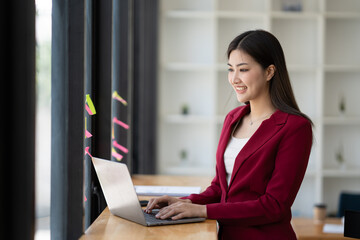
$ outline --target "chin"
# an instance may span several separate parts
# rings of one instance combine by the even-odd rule
[[[241,103],[245,103],[249,101],[248,99],[241,98],[237,97],[238,102]]]

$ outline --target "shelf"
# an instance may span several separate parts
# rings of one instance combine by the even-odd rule
[[[325,65],[324,68],[325,71],[328,72],[360,72],[360,65],[356,66],[357,65]]]
[[[267,0],[254,0],[250,1],[246,0],[218,0],[217,3],[217,9],[221,11],[237,11],[242,13],[240,14],[245,14],[249,12],[257,12],[261,13],[265,15],[266,13]]]
[[[290,19],[280,18],[275,18],[271,20],[272,32],[278,38],[281,43],[285,56],[288,66],[319,66],[319,43],[318,39],[319,25],[317,19],[303,19],[300,21],[294,18]]]
[[[316,19],[321,17],[321,15],[317,13],[307,12],[294,12],[276,11],[278,12],[273,12],[271,13],[271,17],[277,19],[295,19],[299,20],[304,19]]]
[[[360,125],[360,117],[342,116],[336,117],[338,116],[326,116],[328,117],[324,117],[324,124],[327,125]]]
[[[360,48],[357,47],[360,41],[360,35],[356,29],[359,29],[360,22],[360,18],[353,19],[351,18],[340,18],[342,19],[326,18],[325,21],[326,29],[324,37],[325,37],[325,46],[324,50],[325,56],[324,62],[326,66],[353,66],[355,63],[358,67],[360,60]]]
[[[360,169],[354,168],[356,169],[346,169],[342,170],[334,169],[327,169],[323,170],[323,176],[326,177],[332,177],[347,178],[360,177]]]
[[[224,18],[241,19],[263,19],[267,16],[263,13],[257,12],[249,12],[231,11],[219,11],[215,13],[218,18]]]
[[[216,68],[217,67],[212,64],[208,64],[194,63],[185,62],[181,63],[182,62],[174,63],[176,62],[172,63],[163,64],[164,68],[169,71],[207,71],[212,70]]]
[[[272,11],[277,12],[281,11],[285,12],[289,12],[300,13],[300,14],[305,13],[318,13],[320,8],[320,6],[319,1],[309,0],[293,1],[275,0],[271,0],[272,2]],[[290,6],[288,5],[292,5],[296,4],[297,3],[301,4],[301,10],[299,11],[294,11],[286,10],[283,8],[289,8]]]
[[[208,11],[213,11],[215,6],[215,0],[162,0],[164,1],[159,1],[161,11],[205,11],[210,12]]]
[[[333,211],[337,205],[337,197],[340,190],[348,190],[359,189],[360,169],[360,110],[359,106],[360,72],[360,32],[355,30],[360,27],[360,0],[301,0],[301,11],[285,11],[284,5],[289,3],[282,0],[163,0],[159,2],[161,7],[159,37],[159,119],[159,174],[214,175],[214,170],[216,150],[225,117],[228,112],[240,105],[232,88],[228,82],[226,47],[234,37],[245,31],[256,29],[266,29],[278,38],[284,51],[292,88],[299,108],[314,121],[314,142],[306,174],[293,208],[301,215],[311,217],[313,204],[320,201],[329,205],[329,211]],[[347,166],[355,166],[341,170],[336,159],[341,150]],[[345,101],[345,113],[343,117],[339,111],[339,103]],[[183,104],[189,105],[188,115],[181,115]],[[187,161],[182,161],[180,153],[185,149],[188,153]]]
[[[310,65],[288,64],[287,67],[288,67],[288,71],[293,72],[313,72],[317,71],[318,68],[315,64],[314,66]]]
[[[334,13],[338,14],[338,13],[342,14],[346,14],[359,13],[360,11],[360,2],[357,0],[340,0],[342,1],[336,0],[326,0],[325,9],[325,14],[330,13]]]
[[[326,14],[325,12],[325,17],[329,19],[360,19],[360,13],[352,12],[327,12]]]
[[[214,119],[213,118],[208,116],[192,115],[177,115],[173,114],[175,115],[168,115],[163,117],[163,119],[166,123],[179,124],[183,124],[202,123],[213,123]]]
[[[203,11],[190,11],[182,10],[184,11],[178,10],[172,10],[174,11],[169,11],[165,12],[165,16],[169,18],[177,18],[196,19],[210,19],[215,17],[215,15],[213,12]]]

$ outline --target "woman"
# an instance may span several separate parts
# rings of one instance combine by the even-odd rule
[[[281,45],[273,35],[263,30],[247,31],[236,37],[230,44],[227,51],[228,59],[228,79],[236,94],[238,101],[246,104],[233,110],[226,116],[223,127],[216,155],[216,175],[211,184],[204,192],[180,199],[167,196],[151,199],[145,211],[150,212],[155,208],[162,208],[156,217],[164,219],[170,217],[175,219],[198,216],[217,220],[219,224],[219,239],[297,239],[290,223],[291,217],[291,208],[304,176],[307,166],[312,144],[312,122],[306,115],[300,112],[294,97],[289,78]]]

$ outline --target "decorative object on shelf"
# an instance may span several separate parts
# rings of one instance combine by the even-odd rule
[[[345,161],[343,154],[343,146],[344,145],[340,144],[340,148],[339,146],[337,153],[336,151],[336,160],[340,166],[340,169],[344,170],[346,168]]]
[[[180,152],[180,159],[182,164],[184,164],[188,163],[188,153],[186,149],[182,149]]]
[[[343,116],[345,114],[346,108],[345,98],[343,94],[342,94],[339,100],[339,111],[341,116]]]
[[[283,0],[282,3],[282,7],[283,11],[287,11],[298,12],[302,11],[302,0]]]
[[[184,115],[188,115],[189,113],[189,108],[188,104],[183,104],[181,108],[181,113]]]

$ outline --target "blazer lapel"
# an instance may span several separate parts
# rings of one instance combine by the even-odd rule
[[[283,126],[286,121],[288,114],[277,110],[270,118],[262,122],[262,123],[255,133],[251,137],[240,152],[236,158],[229,187],[230,187],[239,169],[247,159],[277,133]]]
[[[224,160],[224,153],[228,144],[233,128],[239,119],[240,119],[249,112],[250,109],[248,104],[239,111],[234,114],[229,116],[227,120],[224,124],[224,128],[222,133],[221,136],[218,148],[218,154],[217,158],[219,159],[218,163],[219,167],[219,177],[221,185],[223,185],[223,188],[227,190],[228,186],[226,178],[226,172]]]

